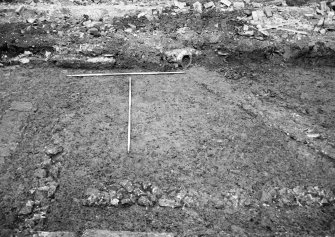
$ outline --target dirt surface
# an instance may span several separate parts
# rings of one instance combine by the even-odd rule
[[[81,234],[88,229],[104,229],[118,231],[169,232],[179,236],[332,236],[335,232],[334,160],[335,156],[335,103],[334,58],[331,34],[316,42],[317,34],[297,42],[296,35],[288,35],[288,39],[246,38],[236,33],[245,24],[236,20],[242,12],[220,13],[174,15],[171,8],[163,10],[169,13],[153,20],[128,16],[102,20],[110,25],[108,30],[98,30],[105,35],[91,35],[83,25],[83,17],[72,16],[64,20],[55,19],[33,25],[21,21],[2,24],[0,29],[2,66],[0,70],[0,198],[0,230],[3,237],[13,233],[27,235],[33,231],[68,231]],[[165,61],[164,52],[169,50],[191,46],[196,52],[191,65],[182,75],[132,76],[132,121],[131,152],[127,155],[128,77],[66,77],[70,74],[120,72],[158,70],[179,70],[178,63]],[[90,60],[107,54],[109,59],[102,62]],[[77,37],[76,33],[83,32],[85,37]],[[136,188],[144,193],[135,195]],[[313,45],[306,42],[313,39]]]

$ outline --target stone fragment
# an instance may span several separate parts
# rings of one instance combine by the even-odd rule
[[[264,7],[264,12],[265,14],[268,18],[273,16],[272,9],[268,7],[266,7],[265,9]]]
[[[111,198],[110,203],[112,206],[118,206],[119,202],[119,199],[115,198]]]
[[[220,2],[228,7],[229,7],[233,4],[228,0],[221,0]]]
[[[46,170],[41,168],[39,168],[35,170],[34,175],[35,177],[41,179],[46,177]]]
[[[325,18],[326,17],[321,17],[317,24],[317,26],[322,26],[324,24]]]
[[[251,5],[255,8],[259,8],[263,7],[263,4],[258,2],[252,2]]]
[[[127,180],[124,180],[120,182],[120,185],[129,193],[131,193],[134,189],[134,187],[131,181]]]
[[[52,182],[50,183],[49,184],[48,197],[50,198],[54,197],[54,195],[57,189],[59,184],[56,182]]]
[[[320,7],[321,11],[322,11],[326,12],[330,10],[330,9],[327,5],[327,1],[321,1],[320,3]]]
[[[243,9],[245,7],[245,3],[243,2],[234,2],[233,5],[234,9],[239,10]]]
[[[122,205],[126,206],[130,206],[130,205],[134,204],[133,199],[132,201],[130,197],[126,197],[126,198],[121,199],[121,201],[120,201]]]
[[[265,16],[263,11],[261,10],[257,10],[252,12],[252,17],[254,21],[262,21],[264,16]]]
[[[215,6],[214,2],[210,1],[212,2],[208,2],[204,4],[204,7],[207,9],[215,7]]]
[[[151,193],[158,198],[162,196],[161,195],[163,194],[163,191],[157,186],[153,185],[151,189]]]
[[[52,232],[41,231],[37,231],[34,235],[33,233],[33,237],[75,237],[77,236],[75,232],[66,232],[62,231]]]
[[[37,21],[36,18],[29,18],[25,21],[28,21],[26,22],[32,24],[35,23]]]
[[[164,198],[160,198],[158,201],[158,205],[162,207],[168,207],[173,208],[180,207],[181,205],[181,204],[172,199]]]
[[[89,34],[94,36],[97,37],[101,36],[101,34],[97,28],[93,27],[94,28],[91,28],[87,31]]]
[[[133,29],[132,28],[128,28],[123,31],[127,33],[132,33],[133,31]]]
[[[138,205],[143,206],[152,206],[152,202],[149,200],[147,196],[141,196],[138,200],[138,202],[137,200]]]
[[[180,9],[182,9],[186,7],[186,2],[184,2],[174,1],[174,5]]]
[[[326,33],[326,29],[321,29],[320,32],[320,34],[325,34]]]
[[[28,214],[32,213],[33,208],[34,204],[34,201],[30,200],[28,200],[25,206],[19,211],[19,215],[30,215]]]
[[[145,193],[141,188],[137,187],[136,188],[135,187],[133,191],[134,195],[135,195],[139,197],[140,196],[145,195]]]
[[[46,155],[50,156],[48,157],[53,157],[63,152],[63,150],[64,150],[62,146],[54,145],[49,145],[51,146],[46,147],[45,151]]]
[[[200,2],[196,2],[193,4],[193,8],[195,12],[202,13],[202,4]]]

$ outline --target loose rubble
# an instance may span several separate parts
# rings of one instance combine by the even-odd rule
[[[261,198],[258,200],[254,199],[250,199],[251,195],[241,189],[232,189],[224,193],[215,193],[211,194],[203,193],[191,189],[189,190],[181,188],[161,188],[153,184],[144,182],[133,182],[128,180],[124,180],[109,187],[107,185],[103,190],[90,187],[86,190],[84,197],[81,201],[82,205],[90,207],[127,207],[131,205],[137,205],[145,207],[149,207],[158,206],[164,208],[183,208],[187,207],[191,208],[202,207],[212,207],[218,209],[224,209],[226,213],[234,213],[238,208],[243,207],[265,205],[274,205],[279,207],[294,206],[314,207],[316,206],[320,207],[335,204],[335,195],[329,190],[320,189],[319,187],[302,187],[298,186],[294,188],[283,188],[275,187],[268,191],[263,191]]]
[[[55,197],[55,194],[59,186],[58,181],[61,164],[59,160],[57,160],[57,156],[63,152],[63,147],[59,146],[51,145],[45,148],[45,154],[39,168],[36,169],[34,173],[34,187],[29,191],[30,193],[31,199],[26,202],[19,212],[19,218],[23,220],[22,225],[18,228],[25,233],[29,233],[32,231],[41,230],[46,219],[49,208]]]

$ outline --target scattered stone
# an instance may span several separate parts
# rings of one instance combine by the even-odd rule
[[[221,0],[220,2],[228,7],[229,7],[233,4],[228,0]]]
[[[320,32],[320,34],[325,34],[326,33],[326,29],[321,29]]]
[[[193,5],[194,12],[195,11],[199,13],[202,13],[202,4],[199,2],[195,2]]]
[[[162,207],[167,207],[174,208],[179,207],[182,205],[174,200],[166,198],[160,198],[158,201],[158,205]]]
[[[133,31],[133,29],[132,28],[128,28],[124,30],[126,33],[132,33]]]
[[[204,4],[204,7],[207,9],[215,7],[215,6],[214,2],[210,1],[212,2],[208,2]]]
[[[319,138],[322,136],[320,134],[316,133],[314,134],[310,133],[306,135],[308,136],[306,137],[311,138]],[[321,34],[321,31],[320,32]]]
[[[138,200],[138,202],[137,200],[138,205],[143,206],[152,206],[152,202],[148,199],[149,198],[145,196],[141,196]]]
[[[20,58],[18,61],[22,64],[28,64],[30,61],[30,59],[28,58]]]
[[[276,194],[276,190],[274,189],[269,190],[271,191],[266,191],[264,190],[262,191],[261,202],[266,203],[272,203],[273,198]]]
[[[121,203],[122,205],[127,206],[134,204],[133,200],[130,199],[132,198],[123,198],[122,200],[121,198]]]
[[[51,145],[47,147],[46,148],[45,152],[49,157],[53,157],[63,152],[63,150],[64,150],[62,146]]]
[[[273,16],[272,9],[268,7],[266,7],[265,9],[264,7],[264,12],[265,14],[268,18]]]
[[[258,2],[252,2],[251,5],[255,8],[259,8],[263,7],[263,4]]]
[[[125,181],[121,181],[120,184],[128,193],[131,193],[134,189],[134,187],[132,183],[128,180],[123,180]]]
[[[245,7],[245,3],[243,2],[234,2],[233,5],[234,9],[239,10],[243,9]]]

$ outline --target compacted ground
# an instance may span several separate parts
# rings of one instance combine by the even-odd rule
[[[209,49],[181,75],[132,76],[132,118],[131,151],[127,154],[128,86],[128,77],[66,77],[72,74],[89,73],[128,72],[136,69],[121,69],[128,59],[115,70],[103,70],[60,68],[46,63],[8,66],[0,68],[0,146],[1,150],[0,171],[0,228],[4,237],[13,231],[27,233],[33,230],[83,232],[87,229],[104,229],[117,231],[170,232],[178,236],[333,236],[335,228],[334,189],[335,95],[334,67],[301,63],[297,61],[284,62],[254,55],[230,56],[223,58]],[[142,62],[128,60],[138,70],[146,70]]]

